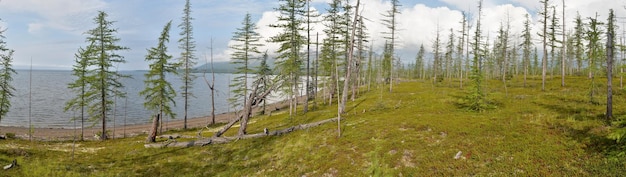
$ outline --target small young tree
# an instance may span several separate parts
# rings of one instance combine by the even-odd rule
[[[111,70],[119,63],[125,63],[124,57],[116,53],[115,51],[128,50],[128,48],[116,44],[121,40],[113,35],[118,31],[113,26],[113,22],[106,19],[108,15],[104,12],[100,11],[97,17],[94,18],[94,22],[97,26],[87,32],[87,42],[93,45],[94,60],[89,63],[89,68],[94,68],[87,72],[86,78],[88,85],[86,93],[89,104],[88,111],[93,121],[101,120],[102,124],[102,131],[100,137],[101,141],[108,139],[106,130],[106,126],[108,111],[112,109],[113,105],[111,98],[116,96],[121,97],[126,97],[120,90],[124,85],[117,79],[130,77]]]
[[[603,24],[597,20],[597,13],[595,18],[589,18],[590,22],[589,23],[588,29],[585,36],[588,43],[587,48],[587,56],[589,64],[589,77],[591,81],[590,84],[590,89],[589,96],[591,104],[597,104],[594,98],[594,94],[596,91],[595,75],[598,69],[598,63],[601,59],[603,57],[602,46],[600,43],[602,33],[604,32],[600,29]]]
[[[424,66],[424,58],[425,50],[423,44],[421,44],[417,54],[416,57],[414,73],[416,73],[413,75],[417,77],[415,78],[423,78],[423,70],[425,69]]]
[[[437,29],[435,40],[433,43],[432,47],[433,59],[433,84],[438,84],[439,80],[443,80],[443,79],[440,75],[442,69],[441,52],[441,48],[440,31],[438,26]]]
[[[171,26],[171,20],[164,27],[158,40],[158,45],[147,50],[148,53],[145,58],[146,62],[151,62],[149,66],[150,68],[149,72],[145,74],[146,79],[144,81],[146,88],[138,94],[145,97],[144,107],[149,110],[155,112],[154,119],[155,124],[166,116],[171,118],[175,117],[175,114],[170,107],[176,105],[174,99],[176,96],[176,91],[166,79],[166,75],[171,74],[178,74],[177,70],[180,64],[170,61],[173,57],[167,54],[167,45],[170,37],[169,33]],[[153,132],[148,139],[148,142],[155,142],[156,128],[158,127],[153,127]]]
[[[193,93],[190,91],[193,85],[193,81],[196,77],[191,72],[195,64],[196,57],[194,53],[195,51],[195,42],[193,36],[193,31],[192,20],[194,19],[191,15],[191,5],[189,0],[186,0],[185,6],[183,12],[182,23],[177,26],[181,28],[180,36],[182,37],[178,41],[180,46],[179,47],[182,51],[180,59],[183,71],[182,76],[183,85],[181,86],[182,92],[181,94],[184,99],[184,123],[183,128],[187,130],[187,120],[189,105],[189,97],[193,97]]]
[[[80,140],[83,141],[84,139],[84,128],[85,108],[88,104],[88,100],[85,98],[89,97],[86,93],[88,85],[87,74],[88,70],[89,62],[96,58],[93,58],[94,54],[94,47],[92,43],[85,49],[79,47],[77,55],[75,53],[75,65],[73,66],[72,73],[76,78],[73,82],[68,84],[68,88],[70,89],[78,95],[67,102],[64,111],[75,111],[80,110],[81,128],[81,133]],[[76,119],[75,117],[72,119]]]

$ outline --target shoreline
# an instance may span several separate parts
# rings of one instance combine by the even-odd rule
[[[33,140],[40,141],[71,140],[74,138],[74,132],[78,138],[82,129],[79,128],[74,129],[54,128],[34,128],[33,136]],[[147,123],[112,127],[107,127],[110,139],[124,138],[148,134],[152,126],[152,122]],[[0,126],[0,135],[4,135],[7,133],[14,133],[16,138],[29,140],[29,128],[25,127],[4,126]],[[187,128],[190,129],[203,127],[207,126],[210,121],[211,116],[198,117],[187,119]],[[183,129],[184,120],[180,119],[170,120],[168,121],[163,121],[163,127],[164,131],[175,130]],[[228,112],[215,115],[215,124],[227,123],[235,117],[235,112]],[[101,127],[93,126],[95,127],[84,127],[84,140],[97,140],[94,136],[97,132],[101,131]],[[286,100],[276,102],[266,105],[267,114],[283,108],[288,105]],[[253,109],[252,113],[255,114],[260,111],[261,107],[257,107]]]

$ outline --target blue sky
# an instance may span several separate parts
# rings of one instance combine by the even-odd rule
[[[79,47],[86,45],[84,32],[94,27],[92,19],[100,10],[108,13],[118,29],[118,35],[121,39],[120,44],[132,48],[119,53],[126,57],[127,63],[119,66],[120,70],[148,69],[148,64],[143,60],[147,48],[154,46],[164,24],[173,19],[169,50],[176,58],[180,52],[177,44],[180,20],[185,0],[0,0],[0,28],[6,29],[5,35],[8,47],[16,51],[14,65],[18,68],[29,68],[31,58],[35,69],[70,69],[74,61],[74,54]],[[210,39],[214,38],[214,50],[216,61],[227,61],[230,53],[228,46],[233,31],[239,27],[245,14],[250,12],[264,38],[276,34],[275,30],[266,26],[275,22],[276,14],[272,9],[278,6],[278,0],[191,0],[195,40],[197,44],[197,57],[202,60],[197,63],[204,63],[204,54],[208,54]],[[401,29],[399,33],[399,56],[408,63],[414,57],[418,46],[422,43],[429,50],[438,26],[442,34],[446,37],[450,28],[458,29],[461,18],[461,10],[475,13],[477,1],[471,0],[400,0],[403,15],[399,17]],[[492,33],[506,17],[507,11],[513,25],[513,33],[519,32],[524,14],[530,14],[534,17],[539,6],[539,0],[485,0],[484,26],[486,33]],[[621,6],[626,6],[626,1],[616,0],[567,0],[566,13],[568,24],[572,21],[577,11],[584,17],[599,13],[604,21],[609,8],[615,8],[617,16],[626,16],[626,10]],[[380,48],[384,42],[381,33],[384,29],[380,24],[381,13],[388,9],[390,3],[386,0],[362,0],[365,9],[364,16],[372,20],[367,25],[373,38],[375,50]],[[313,0],[313,7],[324,13],[328,0]],[[277,47],[273,44],[269,44],[264,48],[272,52]],[[552,4],[561,8],[561,1],[557,1]],[[321,30],[321,23],[315,30]]]

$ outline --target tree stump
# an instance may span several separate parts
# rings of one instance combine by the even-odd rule
[[[146,140],[147,143],[152,143],[156,142],[156,138],[159,125],[160,114],[157,114],[153,120],[153,123],[150,134],[149,134],[147,139]]]

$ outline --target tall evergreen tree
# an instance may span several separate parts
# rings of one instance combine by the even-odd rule
[[[455,39],[453,28],[452,29],[451,27],[450,32],[446,46],[446,50],[444,55],[445,61],[445,67],[446,67],[445,71],[445,75],[448,79],[452,78],[453,65],[454,53],[455,43],[454,45]]]
[[[598,14],[593,18],[589,17],[588,29],[586,32],[586,41],[588,42],[587,49],[587,55],[589,68],[590,88],[589,96],[591,104],[597,104],[594,98],[596,90],[595,76],[599,66],[598,61],[599,63],[603,56],[603,52],[602,44],[600,43],[603,31],[602,31],[601,27],[604,23],[599,22],[597,18]]]
[[[17,74],[12,68],[11,64],[13,57],[14,50],[7,48],[4,34],[5,30],[0,29],[0,122],[3,117],[7,114],[11,106],[10,99],[14,96],[15,88],[11,84],[12,79],[12,75]]]
[[[344,35],[342,26],[345,21],[341,19],[345,18],[345,16],[341,15],[341,7],[342,5],[341,0],[334,0],[329,3],[329,8],[327,9],[327,13],[324,17],[324,22],[325,27],[324,32],[327,37],[323,42],[321,59],[320,63],[322,68],[323,74],[329,76],[324,83],[326,83],[329,100],[329,103],[332,103],[332,98],[335,94],[337,92],[335,84],[337,83],[335,79],[338,73],[334,67],[336,67],[337,60],[340,60],[343,53],[342,45],[339,45],[345,42],[341,36],[343,33]]]
[[[585,27],[582,19],[579,13],[577,16],[574,22],[575,24],[574,33],[573,38],[574,44],[573,44],[575,52],[574,51],[577,64],[577,70],[578,72],[582,72],[583,63],[585,52],[584,46],[585,32]]]
[[[4,47],[4,43],[2,33],[5,31],[0,31],[0,52],[7,52],[5,53],[0,53],[0,121],[9,112],[11,105],[11,98],[13,97],[16,90],[11,83],[13,80],[13,75],[17,74],[15,70],[12,67],[12,63],[14,50],[8,49]]]
[[[242,27],[237,29],[237,30],[234,34],[233,39],[236,43],[230,47],[234,50],[234,52],[231,57],[232,63],[236,65],[236,70],[235,74],[241,74],[232,80],[230,87],[233,88],[233,94],[229,101],[236,107],[246,105],[248,96],[250,91],[250,86],[248,82],[249,78],[249,75],[254,73],[253,69],[250,65],[252,61],[258,57],[261,53],[257,48],[263,45],[259,43],[261,36],[255,31],[257,28],[251,18],[251,14],[247,13],[242,23]],[[243,107],[243,113],[248,115],[243,115],[243,118],[241,122],[241,127],[245,127],[247,120],[250,116],[251,111],[247,110],[247,107]],[[245,129],[241,129],[239,135],[245,134]]]
[[[394,68],[393,67],[395,52],[395,46],[396,42],[395,41],[397,37],[396,34],[398,30],[398,24],[397,15],[401,13],[399,10],[400,5],[399,0],[391,0],[391,7],[383,16],[385,19],[382,20],[383,24],[389,31],[382,33],[387,36],[383,37],[388,41],[388,55],[384,55],[384,62],[387,62],[388,62],[388,70],[383,70],[383,72],[388,73],[388,77],[390,85],[390,93],[393,89],[393,72]],[[387,65],[386,63],[383,66]]]
[[[442,68],[442,63],[441,58],[442,60],[441,53],[441,47],[440,32],[439,27],[437,27],[436,38],[435,36],[435,41],[433,41],[432,49],[433,57],[433,83],[435,84],[441,80],[443,80],[442,76],[440,75]]]
[[[85,49],[79,47],[77,55],[75,53],[75,65],[73,65],[72,74],[77,79],[73,82],[68,84],[68,88],[70,89],[78,95],[76,97],[69,100],[64,108],[64,111],[76,111],[80,110],[81,128],[81,133],[80,140],[83,141],[84,139],[84,128],[85,108],[88,104],[88,100],[85,98],[89,97],[86,93],[88,85],[87,75],[88,71],[89,62],[94,59],[93,57],[95,53],[93,44],[91,44]],[[77,119],[75,116],[73,119]]]
[[[196,63],[195,60],[197,59],[195,55],[196,47],[193,35],[193,29],[192,20],[194,19],[191,15],[191,7],[190,0],[186,0],[186,2],[183,11],[182,23],[177,26],[182,29],[180,33],[181,38],[178,40],[179,44],[179,47],[182,51],[180,59],[181,64],[183,72],[181,76],[183,84],[181,87],[182,91],[181,94],[184,99],[184,123],[183,128],[187,130],[187,120],[189,105],[189,97],[193,97],[193,93],[191,91],[193,84],[193,80],[197,77],[191,73],[193,68]]]
[[[423,78],[422,73],[423,75],[424,65],[424,58],[425,50],[423,44],[421,44],[417,54],[416,57],[414,72],[415,72],[415,76],[418,78]]]
[[[305,30],[302,26],[305,21],[302,17],[306,15],[305,2],[300,0],[280,0],[281,4],[276,10],[280,13],[277,23],[269,26],[283,30],[279,34],[270,38],[269,42],[279,43],[280,47],[277,51],[278,55],[276,58],[276,69],[279,73],[279,77],[282,81],[280,85],[284,92],[289,95],[290,105],[290,118],[295,111],[297,105],[297,101],[296,97],[298,88],[299,78],[301,75],[301,69],[303,62],[300,56],[300,50],[305,41],[305,37],[301,35],[301,32]]]
[[[249,12],[244,18],[241,28],[237,28],[232,40],[236,42],[236,43],[229,47],[235,51],[231,56],[231,63],[236,66],[235,74],[240,74],[232,79],[231,86],[233,94],[229,100],[234,107],[238,107],[245,104],[250,87],[248,81],[250,77],[249,74],[253,74],[253,69],[250,65],[261,53],[257,48],[263,45],[259,43],[261,36],[254,30],[258,29],[252,20]]]
[[[458,66],[458,69],[460,88],[463,88],[464,67],[465,53],[466,52],[465,48],[465,44],[467,41],[465,40],[468,35],[467,22],[467,16],[465,12],[462,12],[462,17],[463,17],[460,23],[461,23],[462,27],[460,31],[457,31],[461,34],[459,37],[456,50],[457,54],[456,55],[456,62]]]
[[[101,140],[109,139],[106,130],[106,124],[109,111],[113,109],[113,102],[111,99],[115,97],[126,97],[120,90],[124,85],[117,79],[130,77],[123,75],[111,69],[119,63],[125,63],[124,57],[116,53],[117,51],[128,50],[129,48],[117,45],[120,39],[114,36],[118,30],[112,26],[114,22],[106,19],[108,15],[101,10],[93,20],[97,27],[86,32],[87,36],[87,42],[93,45],[93,60],[90,60],[88,68],[94,68],[87,72],[86,78],[88,85],[86,92],[87,98],[85,99],[89,102],[88,113],[93,121],[101,120],[102,130],[100,137]]]
[[[149,110],[154,112],[156,117],[162,119],[166,116],[171,118],[175,117],[175,113],[172,110],[172,106],[176,105],[174,99],[176,96],[176,91],[166,79],[166,75],[171,74],[178,74],[177,70],[179,66],[179,63],[170,61],[173,57],[167,54],[167,43],[169,42],[170,36],[169,32],[171,27],[171,20],[164,27],[158,39],[158,43],[156,47],[153,47],[147,50],[148,53],[145,57],[145,61],[150,62],[149,66],[150,70],[145,75],[146,79],[144,80],[145,86],[144,90],[138,93],[145,98],[144,107]],[[154,137],[150,137],[148,142],[153,142],[155,141]]]
[[[481,27],[482,5],[483,1],[479,0],[478,9],[479,7],[478,17],[473,42],[472,40],[473,53],[473,57],[471,69],[470,79],[472,80],[472,84],[470,88],[470,92],[467,98],[469,102],[468,109],[479,112],[485,110],[487,105],[484,91],[482,90],[482,86],[483,76],[481,66],[482,68],[482,57],[486,56],[485,54],[486,50],[481,49],[482,44],[481,39],[482,34],[481,31]]]
[[[528,14],[525,15],[526,19],[524,22],[524,28],[521,35],[523,42],[520,44],[522,48],[522,63],[524,70],[524,86],[528,85],[527,84],[526,82],[529,68],[531,60],[532,47],[533,47],[531,31],[531,26],[530,18]]]

